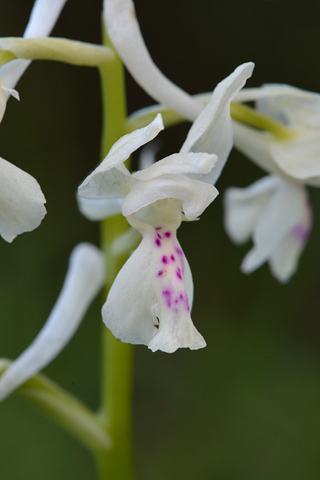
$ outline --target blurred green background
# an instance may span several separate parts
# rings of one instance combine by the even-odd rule
[[[179,238],[191,265],[195,283],[194,322],[209,345],[198,352],[180,351],[172,355],[151,352],[141,345],[135,349],[134,425],[136,479],[143,480],[181,479],[188,480],[319,480],[320,474],[320,358],[319,293],[320,191],[310,190],[314,210],[314,228],[296,274],[288,285],[282,285],[272,278],[267,265],[249,277],[240,274],[239,265],[250,246],[236,247],[227,238],[222,226],[222,194],[227,185],[247,186],[264,173],[234,151],[217,186],[221,194],[196,224],[185,224],[180,229]],[[19,237],[10,245],[1,240],[0,251],[1,278],[0,357],[15,358],[31,342],[45,321],[60,290],[71,250],[80,241],[99,242],[98,225],[86,221],[77,211],[75,192],[78,185],[99,160],[101,117],[99,78],[96,70],[46,62],[34,62],[18,84],[21,101],[10,100],[0,131],[1,156],[26,170],[37,178],[46,196],[48,213],[39,229]],[[181,0],[136,0],[136,7],[142,30],[152,56],[164,73],[190,93],[212,90],[215,85],[244,61],[255,61],[256,69],[248,86],[259,86],[266,81],[288,83],[308,90],[319,91],[320,1],[260,0],[243,1]],[[72,438],[14,395],[0,405],[0,480],[83,480],[94,479],[94,467],[90,454]],[[44,370],[46,374],[80,397],[93,408],[97,408],[99,388],[100,299],[96,299],[71,342],[55,361]],[[99,43],[101,0],[69,0],[52,34]],[[2,0],[0,4],[0,36],[22,35],[33,2],[29,0]],[[183,125],[162,134],[164,154],[178,151],[189,126]],[[153,103],[128,76],[128,103],[130,112]]]

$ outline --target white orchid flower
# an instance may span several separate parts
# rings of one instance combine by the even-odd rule
[[[271,271],[278,280],[286,283],[296,270],[298,261],[311,230],[312,214],[305,185],[320,185],[320,95],[286,85],[265,85],[259,89],[243,89],[236,97],[236,101],[242,102],[255,100],[257,112],[261,115],[261,129],[237,121],[233,121],[234,135],[234,146],[271,175],[257,182],[246,189],[228,189],[226,193],[225,208],[225,223],[227,232],[233,241],[239,243],[252,237],[254,246],[242,262],[242,270],[249,274],[267,260],[270,264]]]
[[[256,101],[256,111],[272,119],[276,125],[274,134],[269,131],[260,131],[242,123],[234,122],[234,142],[236,147],[265,170],[271,173],[276,173],[308,185],[320,186],[320,94],[305,91],[287,85],[267,84],[258,89],[245,89],[237,95],[236,101]]]
[[[105,273],[104,255],[97,247],[87,243],[81,243],[75,247],[70,257],[69,268],[59,297],[46,323],[31,345],[14,361],[0,378],[0,400],[4,399],[14,390],[40,371],[54,359],[71,339],[82,320],[89,306],[103,285]]]
[[[273,275],[281,282],[287,282],[296,270],[299,258],[307,240],[311,229],[312,215],[307,192],[303,185],[285,179],[275,175],[270,175],[263,178],[246,188],[229,188],[224,196],[225,210],[225,228],[231,239],[236,243],[240,244],[246,242],[252,237],[253,247],[245,257],[242,263],[241,268],[244,273],[250,273],[258,268],[268,260]]]
[[[46,202],[45,198],[37,181],[31,176],[19,168],[0,158],[0,234],[6,241],[11,242],[19,234],[33,230],[39,226],[46,213],[46,209],[44,205]],[[37,0],[34,5],[27,27],[24,34],[26,38],[48,35],[52,29],[66,1],[67,0]],[[3,65],[0,69],[0,123],[5,111],[8,97],[11,95],[19,99],[18,93],[14,89],[17,82],[30,63],[28,60],[15,60]]]
[[[214,199],[218,193],[214,186],[191,178],[195,174],[209,174],[216,161],[216,156],[204,153],[182,153],[169,156],[142,170],[132,174],[124,167],[124,161],[137,149],[154,138],[164,128],[159,114],[150,125],[124,136],[114,144],[105,160],[87,177],[78,190],[79,195],[93,199],[123,199],[122,213],[131,225],[142,234],[142,241],[121,270],[111,288],[102,311],[103,320],[117,338],[124,342],[147,345],[153,351],[160,350],[170,353],[181,347],[196,349],[204,347],[206,342],[193,325],[190,315],[193,297],[193,284],[190,268],[176,237],[176,232],[183,218],[195,220]]]

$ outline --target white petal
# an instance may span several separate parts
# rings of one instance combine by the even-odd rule
[[[198,179],[212,183],[216,182],[223,168],[232,147],[233,139],[232,124],[230,112],[230,104],[235,95],[244,85],[247,78],[251,76],[254,67],[254,63],[247,63],[240,66],[229,76],[217,85],[210,101],[193,124],[181,149],[181,152],[185,153],[189,151],[215,153],[218,157],[218,161],[214,170],[209,174],[198,177]]]
[[[266,115],[270,116],[289,126],[308,128],[314,128],[319,129],[320,125],[320,95],[316,93],[306,91],[285,85],[271,84],[261,86],[261,90],[266,94],[258,99],[257,105],[257,109]]]
[[[291,182],[282,181],[279,187],[268,203],[257,222],[254,231],[253,237],[254,247],[245,258],[242,264],[242,270],[246,273],[250,273],[273,256],[288,234],[294,231],[305,216],[307,201],[304,188]]]
[[[224,197],[224,221],[225,229],[231,239],[236,243],[242,243],[248,240],[252,234],[258,219],[278,185],[279,181],[277,177],[273,175],[265,177],[246,188],[230,188],[226,190]]]
[[[201,111],[202,106],[190,96],[174,84],[166,77],[162,73],[154,63],[145,45],[136,17],[133,2],[130,0],[104,0],[104,7],[103,14],[108,34],[109,35],[123,62],[137,83],[152,97],[159,102],[163,103],[189,120],[193,121]]]
[[[24,33],[24,38],[40,37],[44,37],[49,35],[57,20],[67,0],[36,0],[33,7],[28,24]]]
[[[164,174],[186,174],[199,173],[208,174],[213,168],[217,160],[217,156],[215,155],[204,153],[180,153],[176,154],[173,154],[155,163],[145,170],[139,171],[133,174],[133,177],[139,180],[147,181]]]
[[[103,285],[104,279],[104,257],[101,251],[92,245],[85,243],[78,245],[71,254],[69,267],[62,290],[54,307],[45,325],[31,345],[12,363],[0,379],[0,399],[2,400],[31,377],[37,373],[56,357],[72,337],[83,318],[88,307]]]
[[[273,97],[276,99],[284,95],[289,95],[293,94],[301,97],[305,96],[303,90],[284,84],[265,84],[258,88],[245,88],[238,92],[234,99],[235,101],[241,103],[254,101],[262,99],[266,97]]]
[[[284,172],[276,163],[271,151],[272,146],[274,143],[274,137],[270,134],[266,132],[261,132],[255,129],[237,122],[233,120],[234,145],[237,149],[251,160],[253,161],[266,172],[284,176]]]
[[[270,258],[270,268],[274,276],[280,281],[284,283],[288,281],[297,269],[300,256],[304,248],[310,232],[312,219],[311,220],[310,208],[307,203],[304,204],[305,210],[305,217],[301,219],[300,223],[295,226],[283,239],[275,251]]]
[[[123,199],[89,199],[81,197],[77,195],[77,199],[78,207],[82,215],[83,215],[88,219],[92,221],[99,221],[121,213],[121,210]]]
[[[313,186],[320,186],[320,130],[310,130],[301,134],[300,137],[291,141],[274,142],[270,147],[270,151],[273,156],[275,162],[284,173],[290,177],[296,179]]]
[[[160,226],[156,229],[150,227],[136,251],[132,255],[121,270],[112,286],[102,312],[103,319],[106,325],[119,340],[130,343],[148,345],[153,351],[160,350],[170,353],[179,348],[186,347],[197,349],[205,346],[205,341],[195,328],[190,317],[190,305],[192,301],[192,279],[189,266],[173,231],[168,229],[164,226]]]
[[[46,201],[38,183],[32,176],[0,157],[0,234],[6,241],[11,242],[17,235],[34,229],[39,226],[46,213],[44,205]]]
[[[137,183],[128,194],[124,200],[122,210],[123,215],[127,216],[159,200],[170,199],[178,199],[182,201],[182,206],[185,216],[190,220],[196,219],[218,195],[217,189],[213,186],[204,182],[191,179],[184,175],[177,174],[173,175],[164,175],[145,182],[141,181]]]
[[[132,153],[146,143],[152,140],[164,128],[161,115],[157,115],[157,117],[146,127],[134,131],[120,138],[112,147],[108,155],[103,161],[83,182],[79,187],[78,192],[79,196],[96,199],[103,198],[123,198],[136,182],[124,165],[124,161],[129,158]]]

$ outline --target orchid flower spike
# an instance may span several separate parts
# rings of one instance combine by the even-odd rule
[[[103,320],[117,338],[124,342],[147,345],[153,351],[160,350],[170,353],[181,347],[196,349],[206,346],[203,338],[193,325],[190,315],[193,297],[193,284],[190,268],[176,236],[176,232],[183,218],[194,221],[214,199],[218,192],[212,185],[192,178],[196,174],[208,174],[212,169],[217,159],[216,155],[204,153],[181,153],[172,155],[161,160],[145,169],[132,174],[125,167],[124,162],[134,151],[154,138],[164,128],[159,114],[152,123],[121,138],[114,144],[106,158],[84,181],[78,189],[78,195],[94,200],[122,199],[122,213],[127,219],[131,226],[142,234],[142,241],[122,268],[112,286],[102,310]],[[110,214],[106,207],[105,215]]]
[[[88,243],[80,243],[73,251],[70,257],[69,268],[59,297],[46,323],[31,345],[9,366],[0,379],[0,400],[2,400],[30,378],[41,370],[55,358],[70,340],[79,326],[89,306],[103,285],[105,270],[103,253],[96,247]]]
[[[19,168],[0,158],[0,234],[6,241],[11,242],[19,234],[33,230],[39,226],[46,213],[46,209],[44,205],[46,202],[45,198],[37,181],[31,176]],[[49,34],[55,23],[66,1],[67,0],[36,0],[31,15],[30,19],[24,34],[25,37],[45,36]],[[30,63],[30,61],[18,59],[10,62],[4,65],[0,68],[0,123],[2,119],[6,108],[7,100],[10,94],[19,100],[19,95],[14,89],[17,82]]]
[[[283,282],[288,281],[297,268],[298,261],[308,238],[312,223],[312,213],[305,185],[320,186],[320,95],[285,85],[266,85],[258,89],[243,89],[235,99],[240,102],[256,100],[257,117],[260,129],[238,121],[233,122],[235,147],[238,149],[271,175],[257,182],[246,189],[228,189],[225,195],[225,221],[226,231],[234,242],[241,243],[252,237],[254,247],[247,255],[242,264],[242,271],[250,273],[266,261],[269,261],[272,272],[277,279]]]

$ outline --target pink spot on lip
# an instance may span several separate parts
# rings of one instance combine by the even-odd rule
[[[177,268],[176,273],[177,278],[181,280],[182,280],[182,278],[181,269],[179,268]]]
[[[157,238],[155,239],[155,243],[159,248],[161,246],[161,242],[159,238]]]
[[[163,270],[159,270],[157,275],[160,276],[164,275],[163,274]]]
[[[165,237],[170,238],[171,237],[171,233],[172,232],[169,231],[165,232],[164,236],[165,234]]]
[[[159,227],[155,227],[155,230],[161,230],[162,228],[160,225]]]
[[[302,244],[306,242],[309,236],[309,230],[305,225],[301,224],[297,224],[291,231],[291,232]]]
[[[168,262],[168,257],[167,256],[163,256],[162,259],[162,263],[167,264]]]
[[[171,304],[172,292],[168,289],[164,290],[163,290],[162,294],[164,297],[166,301],[167,306],[170,307],[171,307]]]
[[[183,254],[182,250],[180,248],[176,247],[175,246],[175,250],[177,254],[182,256]]]
[[[174,255],[171,255],[170,257],[171,261],[173,261],[174,263],[175,259]]]

